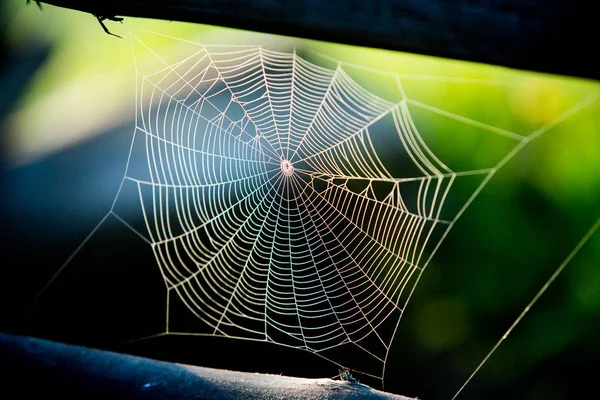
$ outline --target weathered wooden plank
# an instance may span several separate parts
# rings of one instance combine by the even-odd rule
[[[595,28],[593,5],[578,1],[490,0],[342,0],[106,0],[47,0],[46,3],[105,16],[132,16],[195,22],[374,47],[480,62],[538,71],[600,79],[600,60],[594,53],[594,43],[600,36]]]
[[[18,398],[103,399],[235,399],[240,400],[277,399],[309,399],[382,400],[411,400],[405,397],[379,391],[355,382],[326,379],[309,379],[263,374],[238,372],[162,362],[145,358],[70,345],[23,336],[9,335],[0,332],[0,368],[3,385],[1,393],[13,393],[7,397]]]

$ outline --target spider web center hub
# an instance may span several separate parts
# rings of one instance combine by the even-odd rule
[[[288,177],[293,175],[295,170],[292,163],[289,160],[285,159],[281,161],[280,167],[283,174],[283,175]]]

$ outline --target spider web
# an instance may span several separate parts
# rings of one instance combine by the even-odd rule
[[[137,96],[136,125],[125,175],[108,216],[115,217],[151,245],[165,285],[167,308],[164,332],[154,335],[216,335],[267,342],[309,351],[338,364],[373,377],[383,378],[388,351],[403,312],[420,277],[449,230],[497,170],[541,131],[527,137],[430,106],[405,96],[400,76],[347,64],[319,55],[321,63],[293,52],[274,51],[260,46],[210,46],[188,42],[189,56],[175,60],[164,59],[133,35],[131,41],[153,56],[159,67],[149,70],[136,62]],[[422,134],[413,117],[415,110],[455,121],[458,129],[474,130],[497,137],[506,151],[482,168],[456,169],[431,150],[437,136]],[[134,189],[144,222],[140,227],[120,216],[116,207],[124,191]],[[356,81],[361,77],[381,76],[392,81],[400,98],[395,102],[372,92]],[[171,319],[172,302],[179,301],[201,323],[192,332]]]

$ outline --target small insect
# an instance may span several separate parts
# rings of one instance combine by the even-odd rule
[[[39,0],[34,0],[37,5],[41,11],[42,10],[43,10],[41,3]],[[29,5],[31,2],[31,0],[26,0],[26,4]]]
[[[357,381],[351,374],[349,369],[348,368],[338,369],[340,380],[345,381],[352,383],[356,383]]]
[[[104,23],[105,20],[108,20],[122,23],[123,19],[124,18],[113,16],[108,16],[92,14],[98,21],[102,27],[105,32],[110,35],[122,38],[122,37],[109,31],[105,24]],[[36,3],[40,10],[43,10],[41,3],[39,0],[33,0]],[[26,4],[29,5],[32,1],[32,0],[26,0]]]
[[[114,16],[101,16],[94,14],[93,14],[96,18],[102,27],[105,32],[110,35],[122,38],[121,36],[111,33],[105,25],[103,21],[108,20],[122,23],[123,19],[123,18],[118,17]]]

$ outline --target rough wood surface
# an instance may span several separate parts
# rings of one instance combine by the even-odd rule
[[[238,399],[243,400],[266,399],[286,399],[411,400],[405,397],[382,392],[361,384],[329,379],[308,379],[264,374],[237,372],[163,362],[144,358],[48,341],[34,338],[0,333],[0,371],[2,378],[2,393],[18,394],[13,398],[108,399]]]
[[[92,13],[101,16],[131,16],[194,22],[232,27],[264,32],[391,49],[500,65],[531,70],[600,79],[600,58],[594,56],[593,43],[598,36],[596,28],[594,3],[580,0],[563,1],[505,0],[310,0],[44,0],[45,3]]]

